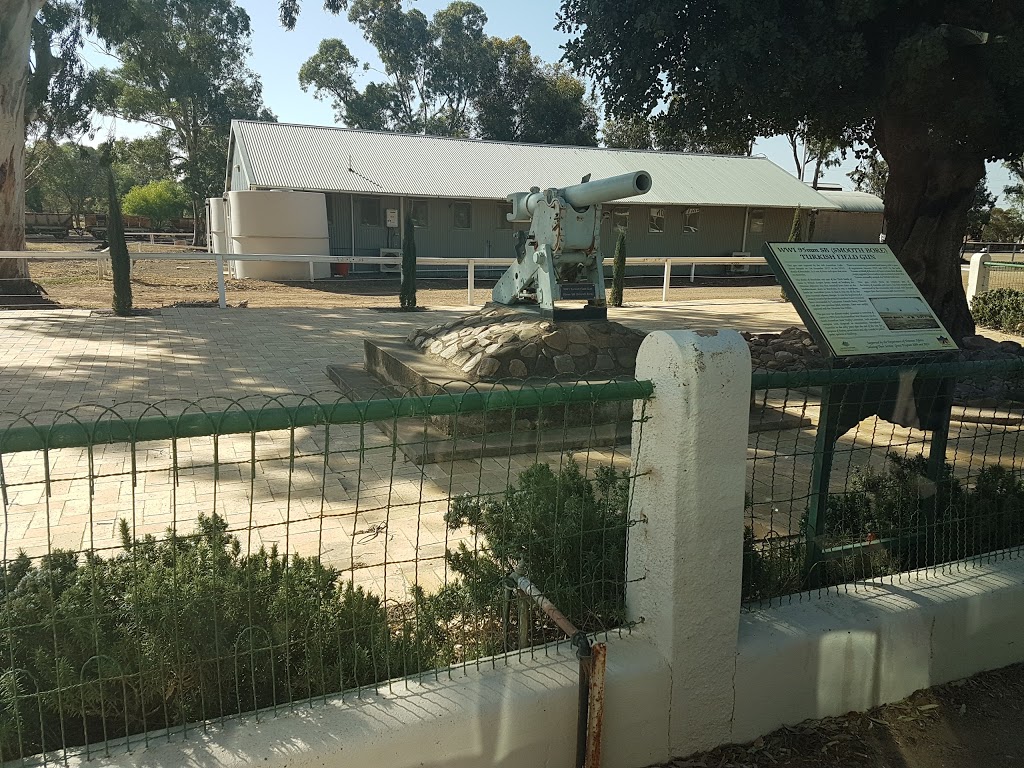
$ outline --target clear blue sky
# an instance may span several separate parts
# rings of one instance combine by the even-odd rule
[[[373,49],[343,14],[336,16],[326,12],[317,0],[305,0],[296,28],[290,32],[283,29],[278,20],[277,0],[238,0],[250,15],[253,30],[251,68],[259,74],[263,83],[265,102],[281,121],[307,124],[334,125],[333,111],[328,103],[316,100],[298,87],[297,73],[302,63],[314,53],[323,37],[336,37],[345,41],[356,58],[372,67],[381,67]],[[506,38],[518,35],[529,41],[535,55],[549,62],[558,60],[567,37],[554,29],[559,0],[476,0],[488,15],[487,34]],[[758,140],[754,153],[765,155],[789,172],[795,172],[789,145],[782,136]],[[103,124],[98,140],[105,138],[111,130],[118,136],[138,136],[146,132],[146,127],[108,121]],[[824,179],[850,189],[852,184],[846,174],[854,167],[855,161],[851,156],[840,167],[827,170]],[[989,189],[998,196],[1010,179],[1002,166],[989,165]],[[450,0],[413,0],[409,3],[430,17],[437,9],[447,5]],[[86,50],[86,58],[95,66],[116,66],[116,62],[105,56],[95,46]],[[362,79],[375,75],[371,70]]]

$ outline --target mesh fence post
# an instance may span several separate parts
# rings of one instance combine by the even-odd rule
[[[985,265],[986,260],[991,258],[990,254],[982,253],[976,253],[971,257],[968,280],[967,300],[970,305],[975,296],[988,290],[989,284],[990,268]]]
[[[627,610],[630,620],[641,621],[652,642],[667,660],[672,671],[667,744],[672,755],[684,755],[729,742],[733,701],[732,678],[736,655],[741,594],[744,499],[751,377],[748,344],[734,331],[702,332],[654,332],[643,341],[637,360],[636,377],[654,383],[654,397],[647,405],[641,442],[634,432],[636,482],[631,499],[628,560]]]

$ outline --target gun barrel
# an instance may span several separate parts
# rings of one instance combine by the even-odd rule
[[[547,190],[548,194],[556,193],[570,205],[578,209],[601,203],[644,194],[652,189],[652,178],[645,170],[569,186],[563,189]],[[546,195],[535,188],[532,192],[510,194],[507,199],[513,204],[513,211],[506,216],[510,222],[526,222],[530,221],[538,205],[543,204]]]
[[[645,194],[652,188],[652,177],[644,170],[569,186],[561,190],[563,199],[575,208],[582,208],[592,205]]]

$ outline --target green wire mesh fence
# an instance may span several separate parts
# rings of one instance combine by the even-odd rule
[[[509,663],[562,636],[506,585],[513,569],[527,576],[583,630],[593,634],[624,627],[625,543],[631,477],[628,444],[653,388],[646,382],[499,386],[359,401],[293,396],[76,408],[62,413],[0,414],[0,487],[4,516],[0,634],[0,761],[61,762],[73,751],[88,758],[183,735],[229,717],[313,706],[330,695],[354,696],[404,680],[456,674],[470,665]]]
[[[924,360],[874,367],[823,367],[817,370],[755,371],[749,436],[743,596],[747,606],[762,606],[842,589],[856,589],[858,580],[881,577],[895,582],[931,568],[957,568],[1018,553],[1024,541],[1024,360],[1015,355],[1006,359],[935,362]]]
[[[988,290],[1009,289],[1020,291],[1024,289],[1024,255],[1020,261],[1013,262],[1006,260],[984,262],[984,266],[989,269],[988,284]]]

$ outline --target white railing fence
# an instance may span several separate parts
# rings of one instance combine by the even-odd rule
[[[369,264],[381,266],[401,266],[401,257],[363,257],[320,255],[309,255],[214,253],[195,251],[157,253],[131,253],[132,263],[145,260],[214,261],[216,266],[220,308],[226,308],[225,263],[241,261],[265,261],[309,264],[309,282],[315,282],[314,265],[318,263],[343,264]],[[695,282],[697,266],[763,265],[767,263],[764,258],[751,256],[726,256],[722,257],[644,257],[627,259],[627,266],[663,265],[662,301],[667,301],[674,266],[690,265],[690,282]],[[103,279],[110,258],[108,251],[0,251],[0,259],[24,259],[31,261],[67,260],[71,261],[96,260],[97,279]],[[467,258],[421,257],[417,259],[417,266],[439,266],[464,267],[467,271],[467,305],[475,305],[476,267],[506,267],[515,262],[511,258]],[[604,264],[609,270],[614,259],[604,258]]]

